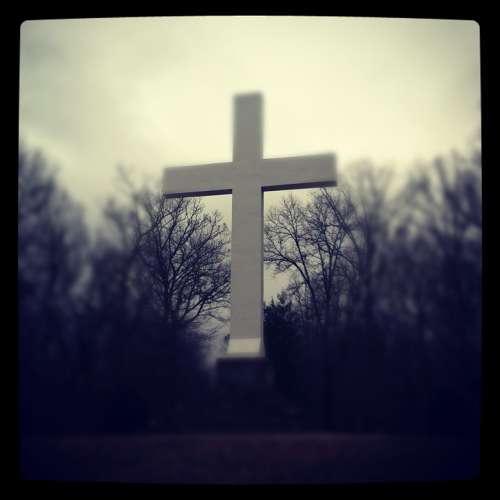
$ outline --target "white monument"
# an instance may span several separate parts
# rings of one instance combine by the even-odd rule
[[[263,106],[261,93],[235,95],[233,162],[193,166],[166,168],[164,174],[164,192],[170,197],[215,195],[232,193],[231,293],[231,322],[228,355],[238,357],[260,357],[265,355],[262,338],[263,330],[263,191],[332,186],[336,184],[335,158],[333,154],[263,159]]]

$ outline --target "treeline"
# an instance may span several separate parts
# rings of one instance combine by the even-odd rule
[[[391,172],[378,171],[368,164],[358,165],[352,181],[333,189],[317,191],[304,203],[292,194],[267,213],[265,228],[265,261],[276,273],[290,272],[290,285],[265,308],[265,338],[268,355],[273,361],[278,384],[291,400],[302,409],[306,425],[344,432],[449,433],[479,433],[481,363],[481,260],[482,256],[481,157],[477,150],[466,156],[455,154],[420,169],[399,189],[391,189]]]
[[[95,237],[88,232],[81,209],[58,184],[54,172],[40,153],[29,152],[23,149],[19,158],[18,227],[18,276],[19,396],[22,433],[64,433],[162,431],[174,430],[187,425],[190,406],[196,406],[207,393],[209,381],[205,359],[214,331],[206,328],[207,320],[228,308],[230,287],[229,232],[218,213],[208,213],[197,198],[169,200],[148,188],[136,189],[124,173],[120,183],[127,193],[122,202],[110,200],[106,205],[103,224]]]
[[[391,189],[391,176],[368,164],[358,167],[352,181],[328,190],[317,190],[306,203],[292,194],[266,214],[264,237],[265,263],[279,273],[290,272],[290,285],[265,308],[265,344],[279,391],[294,411],[288,422],[283,420],[283,430],[327,429],[342,432],[461,433],[479,430],[481,319],[481,156],[475,151],[467,156],[454,155],[424,168],[398,189]],[[232,402],[212,392],[208,354],[219,337],[217,326],[227,315],[230,300],[230,232],[217,212],[208,213],[198,198],[167,199],[154,189],[136,187],[122,170],[123,201],[108,200],[100,230],[91,235],[80,208],[58,184],[54,172],[41,154],[21,149],[19,160],[18,250],[19,386],[20,420],[22,433],[157,432],[226,429],[232,422]]]

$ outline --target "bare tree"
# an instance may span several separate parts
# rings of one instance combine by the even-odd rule
[[[291,290],[296,298],[304,307],[308,316],[312,318],[317,328],[325,331],[331,329],[337,318],[339,296],[343,290],[346,266],[356,265],[352,251],[352,244],[355,240],[350,227],[351,222],[355,214],[348,192],[340,189],[334,194],[325,189],[315,194],[309,203],[301,203],[293,194],[282,200],[281,206],[271,208],[266,217],[264,233],[264,262],[278,272],[292,271]],[[339,212],[343,216],[341,221],[338,217]]]
[[[162,195],[156,195],[144,190],[140,195],[134,213],[136,249],[146,275],[149,279],[155,303],[167,324],[179,326],[194,325],[210,318],[214,318],[221,309],[228,307],[230,286],[229,243],[229,231],[218,212],[211,214],[205,213],[200,198],[185,198],[169,199]]]
[[[62,357],[68,356],[68,351],[72,325],[69,319],[77,306],[77,301],[87,249],[87,235],[83,220],[82,210],[57,184],[53,173],[40,153],[30,154],[22,150],[19,157],[18,212],[18,269],[21,329],[21,335],[31,335],[30,344],[40,356],[46,348],[59,352]],[[35,331],[31,328],[22,328],[31,321],[37,323]],[[35,332],[40,332],[40,337],[35,339]]]
[[[453,422],[465,422],[468,418],[477,418],[480,371],[482,281],[481,154],[476,150],[467,155],[453,154],[446,158],[439,158],[411,178],[401,196],[404,201],[399,226],[399,258],[405,258],[405,267],[400,266],[394,271],[406,269],[407,273],[405,277],[409,285],[405,297],[407,305],[406,313],[422,351],[427,352],[433,375],[432,386],[435,400],[445,401],[448,396],[456,400],[445,405],[447,409],[440,408],[442,412],[463,407],[458,411],[464,415],[453,415]],[[422,378],[422,369],[419,374],[415,373],[415,384],[422,386],[417,377]],[[475,405],[476,417],[471,416],[473,400]]]
[[[321,339],[323,358],[322,362],[325,412],[325,423],[330,426],[331,366],[329,358],[331,350],[330,336],[338,317],[340,306],[340,297],[345,292],[347,268],[356,264],[353,259],[352,246],[355,242],[349,225],[355,214],[348,192],[340,190],[333,194],[324,189],[313,196],[309,203],[301,203],[295,196],[290,195],[283,200],[280,206],[271,208],[266,217],[264,233],[264,261],[277,272],[293,271],[289,291],[301,308],[303,317],[307,320],[311,319]],[[342,213],[342,222],[338,217],[337,212]]]
[[[354,182],[332,190],[323,189],[315,193],[309,203],[301,203],[293,196],[286,198],[278,208],[271,209],[266,219],[265,236],[265,261],[274,268],[275,272],[293,271],[287,290],[302,315],[302,328],[312,321],[323,340],[320,351],[323,357],[323,378],[328,386],[333,375],[333,356],[338,363],[343,355],[339,350],[340,344],[356,345],[357,349],[347,351],[355,352],[356,364],[366,368],[356,376],[363,378],[369,371],[367,366],[372,365],[370,383],[375,384],[375,379],[381,372],[384,336],[379,334],[380,318],[385,305],[385,290],[389,283],[389,256],[388,245],[391,228],[391,218],[394,214],[392,201],[388,196],[388,188],[391,178],[389,171],[376,171],[371,164],[354,165]],[[324,400],[331,398],[331,390],[326,386]]]
[[[352,166],[351,182],[340,189],[317,191],[310,203],[302,203],[290,196],[268,214],[265,231],[265,260],[277,272],[292,271],[285,297],[294,315],[294,321],[268,322],[268,328],[311,333],[310,324],[323,334],[323,343],[314,347],[323,358],[323,374],[332,374],[337,413],[335,423],[345,429],[377,429],[380,422],[394,430],[457,432],[477,430],[479,410],[481,305],[481,155],[478,149],[465,156],[455,153],[444,159],[438,159],[415,174],[396,192],[391,185],[391,171],[378,169],[366,162]],[[269,318],[280,312],[277,308],[269,307]],[[316,366],[309,362],[309,372]]]
[[[57,183],[54,172],[40,153],[30,153],[21,147],[19,156],[18,177],[18,300],[22,417],[31,421],[30,427],[43,423],[54,426],[59,420],[50,417],[50,403],[57,404],[62,415],[61,391],[71,383],[76,373],[75,359],[76,351],[77,322],[75,318],[80,308],[83,270],[88,248],[87,234],[83,219],[82,210]]]
[[[111,396],[119,400],[109,407],[109,422],[118,419],[125,422],[131,402],[135,401],[139,410],[145,404],[151,411],[151,416],[170,425],[177,406],[184,404],[205,388],[200,379],[204,373],[203,358],[205,349],[210,347],[212,336],[217,333],[215,317],[228,308],[230,285],[229,246],[229,232],[219,213],[208,213],[197,198],[168,199],[154,188],[138,188],[123,171],[120,186],[125,187],[124,198],[109,200],[105,208],[105,220],[93,249],[91,277],[88,284],[86,326],[94,341],[94,355],[99,362],[94,362],[94,380],[105,386],[103,400],[109,400]]]
[[[230,280],[229,249],[229,231],[218,212],[206,213],[200,198],[185,198],[169,199],[161,193],[148,187],[136,188],[128,176],[122,172],[122,184],[126,185],[127,202],[120,204],[115,200],[109,200],[105,211],[108,224],[100,237],[96,259],[104,264],[109,254],[109,266],[119,265],[121,272],[115,276],[113,292],[129,311],[134,309],[133,304],[127,304],[127,300],[139,300],[142,307],[146,300],[161,316],[165,328],[195,326],[211,318],[219,318],[218,313],[229,306]],[[109,281],[100,279],[99,273],[95,273],[95,280],[102,288],[111,287]],[[112,257],[113,252],[120,255]]]

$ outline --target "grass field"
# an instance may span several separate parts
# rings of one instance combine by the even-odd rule
[[[472,479],[479,474],[479,444],[471,440],[455,438],[430,438],[335,434],[202,434],[196,435],[156,435],[44,438],[32,438],[21,441],[22,479],[35,479],[91,482],[96,481],[147,483],[207,484],[216,483],[244,484],[385,482]]]

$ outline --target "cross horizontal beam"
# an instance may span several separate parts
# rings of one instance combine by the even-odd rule
[[[335,156],[332,154],[321,154],[317,155],[263,159],[259,172],[259,180],[262,187],[263,191],[270,191],[290,189],[312,188],[334,186],[336,185],[336,169]]]
[[[234,186],[234,164],[231,162],[193,166],[177,167],[168,168],[164,170],[163,185],[164,192],[167,198],[187,196],[206,196],[213,195],[230,194]]]
[[[202,196],[230,194],[239,183],[258,185],[264,191],[326,187],[336,185],[336,173],[335,156],[331,154],[322,154],[318,155],[263,159],[258,162],[253,171],[249,172],[240,168],[233,162],[181,167],[174,167],[166,169],[164,175],[164,192],[167,197],[192,196]]]

